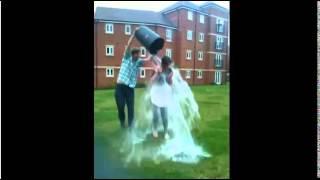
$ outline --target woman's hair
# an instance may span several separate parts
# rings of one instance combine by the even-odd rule
[[[171,58],[167,56],[163,56],[161,60],[161,64],[164,65],[169,66],[172,62]]]

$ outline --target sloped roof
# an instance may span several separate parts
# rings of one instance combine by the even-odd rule
[[[201,5],[200,4],[200,9],[201,9],[206,6],[212,6],[220,10],[224,11],[228,11],[229,10],[223,7],[218,5],[218,4],[211,2],[206,2],[204,3]]]
[[[116,21],[135,22],[146,23],[163,25],[172,27],[176,27],[167,19],[161,14],[163,13],[151,11],[139,10],[123,9],[113,8],[97,7],[95,15],[95,19],[97,20]]]
[[[201,9],[199,8],[200,7],[191,2],[187,1],[179,1],[174,4],[166,8],[159,12],[164,12],[169,11],[175,9],[179,7],[185,7],[199,11],[201,11]]]
[[[212,6],[220,10],[228,12],[227,11],[229,10],[223,7],[218,5],[218,4],[211,2],[208,1],[199,6],[198,6],[195,4],[189,1],[179,1],[174,4],[166,8],[161,11],[162,13],[173,10],[180,7],[185,7],[198,11],[202,11],[203,8],[202,7],[208,6]]]

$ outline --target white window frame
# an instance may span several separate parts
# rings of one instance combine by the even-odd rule
[[[221,85],[222,81],[221,83],[222,79],[222,72],[220,71],[215,71],[215,75],[214,80],[215,84],[220,85]]]
[[[223,36],[221,36],[217,35],[216,38],[216,44],[217,44],[216,48],[220,50],[223,49],[222,45],[224,41],[224,40]]]
[[[187,18],[189,21],[193,21],[193,12],[192,11],[188,11],[187,14]]]
[[[114,56],[114,45],[106,45],[105,48],[105,52],[106,56]],[[109,53],[107,53],[107,49],[109,48],[112,49],[112,53],[111,54],[109,49]]]
[[[144,68],[140,68],[140,78],[145,78],[146,74],[146,70]],[[142,74],[143,71],[143,76]]]
[[[126,24],[124,29],[125,31],[125,35],[131,35],[131,25],[127,24]],[[129,31],[126,30],[129,29]]]
[[[166,29],[166,41],[168,42],[172,42],[172,30],[170,29]]]
[[[192,40],[192,35],[193,31],[189,30],[187,30],[187,40],[193,41]]]
[[[224,20],[220,18],[217,18],[216,21],[216,26],[219,26],[219,28],[217,28],[217,32],[222,33],[223,33],[224,28],[223,30],[224,24]]]
[[[204,42],[204,33],[200,32],[199,35],[199,42]]]
[[[201,61],[203,60],[203,51],[198,51],[198,60]]]
[[[166,56],[167,56],[171,58],[172,58],[172,49],[168,49],[170,48],[166,49]]]
[[[192,58],[192,50],[187,49],[186,52],[186,58],[187,60],[191,60]],[[190,54],[190,56],[187,55]]]
[[[146,48],[142,46],[141,48],[140,46],[140,56],[142,57],[146,57],[147,53]],[[144,49],[144,54],[142,53],[143,51]]]
[[[205,18],[204,15],[200,14],[199,17],[199,22],[202,24],[204,24],[205,19],[204,21]]]
[[[114,68],[108,67],[106,69],[106,77],[114,77]],[[108,72],[109,72],[109,73],[108,74]],[[111,74],[111,72],[112,72],[112,73]]]
[[[216,67],[222,67],[222,54],[218,53],[216,55],[216,63],[215,61]],[[218,62],[219,62],[219,63],[218,64]]]
[[[202,70],[198,70],[197,73],[197,77],[198,79],[202,79],[203,77],[203,71]]]
[[[187,70],[185,71],[186,73],[185,78],[188,79],[192,78],[191,77],[191,70]]]
[[[105,34],[113,34],[114,32],[114,25],[111,23],[106,23],[105,26]]]

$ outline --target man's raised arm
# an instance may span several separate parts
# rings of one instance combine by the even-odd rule
[[[137,27],[133,32],[128,41],[124,52],[123,56],[126,58],[130,57],[130,51],[131,47],[130,49],[132,42],[132,41],[135,35],[135,31],[139,29],[139,27]]]

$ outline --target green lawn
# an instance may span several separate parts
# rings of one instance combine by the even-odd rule
[[[215,85],[206,85],[204,86],[193,86],[192,89],[199,106],[201,118],[199,128],[195,128],[192,133],[196,142],[212,155],[212,157],[203,159],[197,164],[193,165],[179,163],[168,161],[155,164],[151,161],[142,161],[140,166],[134,164],[124,167],[123,158],[119,151],[121,143],[119,139],[121,134],[114,97],[114,89],[104,90],[95,90],[94,104],[95,136],[95,145],[94,149],[95,155],[94,164],[95,178],[185,178],[229,178],[229,85],[213,86]],[[136,104],[138,100],[145,88],[135,88]]]

